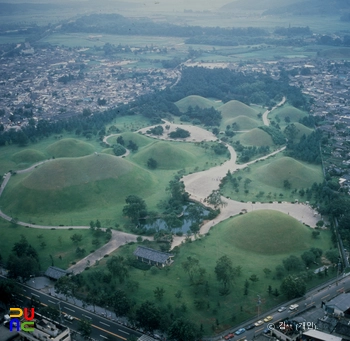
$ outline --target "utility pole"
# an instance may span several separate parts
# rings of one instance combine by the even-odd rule
[[[260,308],[261,300],[260,295],[257,295],[258,299],[257,303],[258,309],[258,321],[259,319],[260,312]]]

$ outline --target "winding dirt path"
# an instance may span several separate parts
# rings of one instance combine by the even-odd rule
[[[267,110],[263,113],[262,117],[264,125],[269,126],[270,124],[270,120],[268,118],[268,114],[277,108],[283,105],[286,101],[286,97],[284,95],[282,99],[282,100],[271,109],[272,110]]]

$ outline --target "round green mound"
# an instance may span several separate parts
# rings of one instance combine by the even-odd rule
[[[259,181],[273,187],[282,188],[284,187],[284,180],[288,180],[291,184],[291,188],[306,188],[311,186],[315,182],[319,183],[323,180],[322,176],[322,172],[320,168],[312,165],[307,165],[289,157],[282,157],[282,158],[275,160],[268,164],[260,167],[256,170],[256,176]]]
[[[274,144],[272,139],[270,135],[261,129],[257,128],[256,128],[254,129],[253,129],[248,132],[242,134],[239,140],[244,145],[255,146],[259,147],[260,146],[273,146]]]
[[[198,106],[200,108],[205,109],[203,108],[217,107],[216,103],[213,102],[201,96],[194,95],[190,95],[176,102],[175,103],[175,104],[179,109],[182,112],[186,112],[190,106],[194,108],[194,107]]]
[[[135,143],[136,143],[139,148],[143,147],[153,142],[153,139],[138,133],[126,132],[128,133],[122,133],[121,136],[123,137],[125,144],[126,149],[127,147],[127,146],[130,140]],[[116,136],[115,140],[115,142],[117,138]]]
[[[309,229],[295,219],[286,214],[272,210],[257,210],[224,222],[222,229],[223,233],[222,240],[229,241],[235,246],[241,249],[261,254],[268,255],[284,254],[306,249],[309,247],[309,241],[311,241],[311,235]]]
[[[276,109],[278,110],[278,113],[276,113],[276,117],[279,117],[284,123],[285,118],[288,117],[290,118],[290,122],[297,122],[304,117],[308,116],[307,115],[306,113],[294,107],[290,106],[287,106],[280,109]]]
[[[44,154],[43,153],[36,150],[30,149],[25,149],[27,150],[23,150],[12,155],[11,159],[16,163],[18,164],[21,163],[28,163],[30,164],[38,162],[43,160],[46,158]]]
[[[244,116],[249,117],[255,119],[257,119],[257,111],[245,104],[239,101],[233,100],[232,100],[222,105],[218,110],[221,112],[223,119],[227,119],[236,117],[240,116]]]
[[[79,211],[88,214],[93,210],[98,209],[102,212],[125,203],[125,197],[132,194],[145,198],[153,194],[157,181],[150,171],[141,168],[124,159],[105,154],[94,154],[89,156],[75,159],[71,158],[57,159],[47,163],[37,168],[29,175],[18,175],[7,187],[2,197],[2,205],[5,211],[10,211],[19,216],[23,214],[53,214]]]
[[[117,178],[128,172],[132,169],[132,165],[126,162],[122,159],[105,154],[95,154],[79,158],[65,158],[53,160],[44,164],[23,180],[22,185],[28,188],[42,190],[48,190],[61,189],[65,187],[74,186],[94,181],[103,180],[109,178]]]
[[[243,116],[240,115],[240,116],[226,120],[224,123],[225,126],[230,125],[233,123],[237,123],[239,128],[237,129],[242,130],[250,130],[259,127],[260,123],[256,120],[249,117]]]
[[[88,155],[94,153],[94,148],[91,144],[72,138],[67,138],[56,142],[52,144],[47,147],[47,151],[50,156],[57,157],[78,157]]]
[[[165,169],[179,169],[193,165],[193,161],[195,157],[193,154],[171,143],[160,141],[154,143],[145,147],[133,157],[134,161],[141,165],[147,165],[148,158],[152,158],[157,161],[158,167],[156,168]]]
[[[297,129],[299,130],[296,136],[297,139],[300,139],[303,135],[307,136],[312,133],[313,130],[298,122],[295,122],[294,124]]]

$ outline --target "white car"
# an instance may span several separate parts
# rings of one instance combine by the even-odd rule
[[[278,311],[278,312],[282,312],[286,310],[286,307],[283,306],[279,308]]]
[[[70,321],[73,321],[74,318],[70,315],[66,314],[65,313],[64,318]]]

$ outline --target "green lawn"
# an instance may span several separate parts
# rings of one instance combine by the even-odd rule
[[[16,225],[1,219],[0,222],[0,253],[2,257],[2,261],[6,264],[9,255],[15,243],[20,241],[21,235],[24,235],[28,241],[28,243],[32,245],[38,253],[42,272],[46,270],[48,266],[52,265],[50,254],[53,258],[54,265],[64,269],[68,268],[72,262],[76,262],[84,257],[77,257],[75,251],[78,246],[86,250],[85,256],[89,254],[96,247],[92,245],[93,235],[89,230],[52,230],[28,228]],[[70,238],[74,233],[83,235],[82,241],[78,244],[74,244]],[[105,242],[104,238],[100,238],[100,240],[102,246]],[[47,245],[43,248],[40,246],[43,241]],[[38,238],[41,234],[43,238]]]
[[[220,326],[214,328],[217,332],[232,326],[232,314],[236,316],[234,323],[238,324],[256,314],[256,298],[258,293],[262,299],[261,312],[266,311],[284,301],[286,297],[280,296],[276,298],[267,294],[268,285],[279,289],[281,281],[274,278],[274,268],[291,254],[298,256],[311,247],[317,247],[327,251],[330,247],[330,231],[322,231],[319,240],[312,239],[310,229],[287,215],[274,211],[259,211],[229,219],[214,227],[210,234],[197,241],[185,244],[180,247],[168,272],[163,269],[144,271],[133,268],[129,269],[130,279],[139,282],[139,290],[131,295],[139,305],[147,299],[151,301],[154,297],[153,290],[157,287],[164,287],[165,295],[160,305],[178,307],[184,303],[187,308],[186,317],[190,320],[203,325],[206,334],[211,334],[217,317]],[[235,278],[231,292],[228,296],[220,296],[218,292],[220,285],[217,281],[214,270],[217,259],[226,254],[232,261],[234,267],[241,266],[242,272],[240,276]],[[190,283],[188,276],[183,270],[181,263],[185,261],[189,255],[199,260],[200,266],[206,269],[205,279],[208,283],[209,293],[205,294],[204,285],[200,285],[198,289]],[[116,251],[115,255],[131,256],[137,245],[127,245]],[[244,283],[253,273],[259,277],[258,283],[250,283],[248,296],[244,296]],[[205,301],[202,309],[197,309],[194,305],[195,300]],[[85,275],[92,271],[105,269],[103,261],[98,268],[91,268]],[[176,299],[174,295],[178,290],[182,290],[182,298]],[[267,277],[263,271],[264,267],[272,270],[271,274]],[[118,287],[128,291],[127,285],[118,285]],[[104,285],[99,283],[98,286],[101,291]],[[156,243],[150,247],[159,248]],[[314,285],[314,281],[309,284]]]

